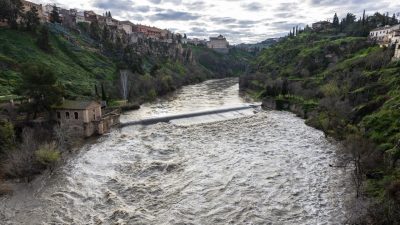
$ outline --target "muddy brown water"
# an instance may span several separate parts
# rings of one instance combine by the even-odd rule
[[[342,168],[328,167],[336,162],[338,145],[326,139],[322,132],[305,125],[303,120],[288,112],[268,111],[248,111],[180,120],[147,126],[133,126],[114,131],[96,141],[81,148],[79,153],[49,176],[41,176],[30,184],[19,184],[13,196],[3,197],[0,203],[0,224],[210,224],[344,224],[346,217],[346,201],[352,193],[349,181],[349,172]],[[242,104],[248,101],[238,94],[237,79],[210,80],[200,84],[185,87],[169,96],[143,106],[141,110],[128,113],[121,118],[126,121]]]

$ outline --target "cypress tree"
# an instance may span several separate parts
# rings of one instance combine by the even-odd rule
[[[106,93],[105,92],[104,85],[103,82],[101,85],[102,99],[104,101],[108,100],[107,99]]]
[[[337,13],[335,13],[333,19],[333,26],[334,28],[338,28],[339,26],[339,19],[337,15]]]

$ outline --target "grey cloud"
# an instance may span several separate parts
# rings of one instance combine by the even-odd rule
[[[151,15],[149,18],[151,21],[162,20],[176,21],[183,20],[195,20],[200,18],[200,16],[198,15],[193,14],[185,12],[169,10],[162,12]]]
[[[209,7],[211,7],[204,2],[202,1],[197,1],[195,2],[194,2],[186,4],[184,5],[190,10],[203,10]]]
[[[233,18],[229,17],[212,17],[211,16],[210,21],[216,23],[214,22],[222,24],[231,23],[235,23],[237,20]]]
[[[281,3],[275,8],[277,12],[278,11],[295,11],[299,10],[299,8],[298,3]]]
[[[132,9],[134,3],[128,0],[115,0],[111,1],[105,0],[95,0],[93,4],[96,7],[101,9],[110,10],[128,10]]]
[[[242,7],[249,11],[260,11],[264,8],[262,4],[257,2],[253,2],[248,4],[243,4]]]

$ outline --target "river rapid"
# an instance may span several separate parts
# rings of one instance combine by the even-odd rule
[[[346,219],[346,200],[352,197],[350,173],[343,168],[335,168],[328,165],[337,163],[339,145],[325,138],[322,132],[305,125],[303,120],[288,112],[267,111],[234,113],[145,126],[134,126],[116,130],[81,148],[79,152],[49,176],[40,176],[30,184],[19,185],[13,196],[2,198],[0,204],[0,224],[183,224],[207,225],[212,224],[344,224]],[[248,101],[239,95],[237,78],[210,81],[185,87],[166,97],[145,105],[141,109],[122,116],[121,122],[151,117],[243,104]]]

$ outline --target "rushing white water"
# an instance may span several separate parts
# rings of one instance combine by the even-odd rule
[[[346,217],[345,201],[351,192],[347,174],[344,169],[328,167],[335,163],[337,146],[325,138],[322,132],[306,126],[303,120],[290,113],[273,111],[250,113],[236,117],[228,116],[229,120],[208,120],[204,118],[145,126],[134,126],[115,131],[86,146],[64,166],[56,171],[49,177],[39,177],[30,185],[24,185],[17,190],[14,196],[2,199],[0,206],[0,224],[273,224],[343,224]],[[239,104],[245,102],[238,94],[237,79],[211,81],[186,87],[167,98],[145,105],[141,110],[126,114],[121,120],[127,121],[140,118],[214,108],[218,106]],[[207,123],[199,124],[199,120]]]

